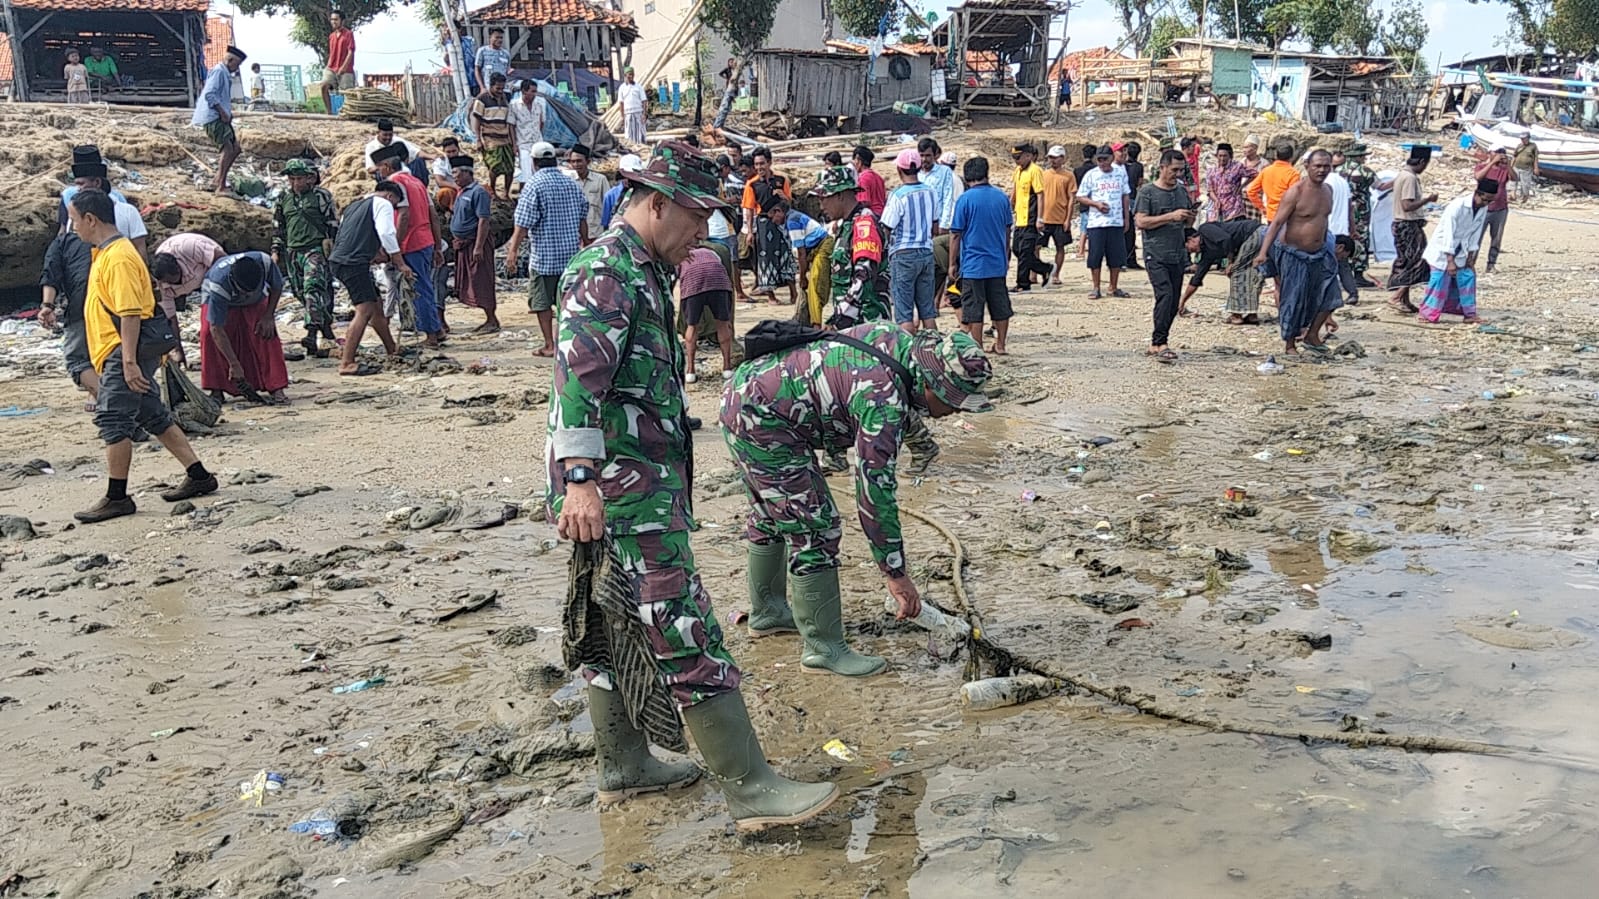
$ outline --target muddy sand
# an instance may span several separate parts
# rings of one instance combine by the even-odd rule
[[[1304,734],[1381,732],[1474,740],[1506,747],[1504,755],[1432,754],[1206,731],[1070,691],[1018,708],[964,714],[956,700],[966,657],[882,612],[883,587],[856,528],[846,530],[844,575],[851,640],[892,660],[890,673],[860,683],[799,673],[796,640],[728,633],[767,752],[791,776],[837,779],[845,797],[814,825],[739,839],[714,785],[597,810],[585,693],[558,665],[567,550],[540,517],[548,362],[531,357],[533,320],[510,299],[505,334],[452,340],[447,356],[364,379],[340,379],[330,361],[291,362],[290,408],[227,406],[224,422],[195,445],[225,486],[185,512],[155,495],[181,473],[159,448],[135,452],[137,516],[87,528],[70,523],[101,491],[105,469],[88,415],[38,338],[6,337],[0,404],[44,411],[0,420],[0,513],[12,515],[0,544],[0,724],[6,760],[0,779],[0,896],[484,897],[877,896],[1575,897],[1589,895],[1599,834],[1599,728],[1590,710],[1599,679],[1594,460],[1599,458],[1599,320],[1594,307],[1599,207],[1548,203],[1513,213],[1500,273],[1482,277],[1481,308],[1493,327],[1424,327],[1384,309],[1379,291],[1340,314],[1342,354],[1326,361],[1286,359],[1282,376],[1256,374],[1277,332],[1222,324],[1226,280],[1212,276],[1175,332],[1178,365],[1145,360],[1151,294],[1141,273],[1127,273],[1132,300],[1086,300],[1086,273],[1069,264],[1064,287],[1020,295],[1009,356],[996,361],[997,411],[932,423],[946,451],[928,474],[902,478],[903,504],[943,521],[965,546],[964,581],[994,643],[1183,713]],[[743,608],[742,496],[718,434],[698,433],[697,558],[720,614]],[[930,599],[953,608],[952,549],[925,523],[905,521],[913,574]],[[720,389],[715,374],[688,388],[694,412],[712,423]],[[291,829],[322,811],[335,832],[320,837]],[[382,676],[382,686],[336,695],[332,688]],[[833,481],[847,512],[851,485]]]

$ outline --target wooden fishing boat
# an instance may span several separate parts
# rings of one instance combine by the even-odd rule
[[[1599,138],[1575,131],[1534,125],[1529,127],[1509,122],[1497,122],[1480,119],[1471,119],[1461,122],[1474,147],[1489,150],[1503,148],[1514,154],[1523,134],[1529,134],[1539,151],[1539,167],[1542,175],[1552,180],[1568,183],[1588,192],[1599,192]]]

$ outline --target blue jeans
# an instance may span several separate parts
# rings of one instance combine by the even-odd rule
[[[896,323],[905,324],[917,319],[929,321],[937,318],[934,295],[935,269],[932,249],[907,249],[897,251],[890,257],[891,293]]]
[[[436,334],[442,331],[432,271],[434,247],[403,253],[404,260],[416,275],[413,285],[414,291],[413,303],[416,319],[416,330],[425,334]]]

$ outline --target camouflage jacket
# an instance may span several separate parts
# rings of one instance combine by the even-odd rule
[[[904,575],[905,565],[897,500],[896,461],[910,407],[893,374],[876,358],[859,349],[833,341],[821,341],[739,366],[723,397],[722,422],[730,437],[730,446],[754,469],[781,463],[796,450],[795,443],[803,440],[807,455],[819,449],[833,454],[856,449],[856,499],[861,525],[879,567],[887,577]],[[921,371],[911,358],[912,336],[890,322],[878,321],[849,328],[841,332],[878,347],[916,373]]]
[[[276,200],[273,209],[274,234],[271,251],[278,253],[293,250],[321,249],[324,240],[332,240],[338,232],[339,221],[331,194],[324,188],[315,187],[303,194],[296,194],[292,189],[283,191]]]
[[[1370,191],[1376,179],[1376,173],[1363,163],[1350,158],[1337,170],[1350,184],[1352,201],[1358,218],[1369,219],[1370,213]]]
[[[887,268],[883,263],[885,248],[883,229],[868,207],[862,204],[841,223],[830,261],[831,295],[835,303],[835,313],[828,323],[837,328],[845,328],[864,322],[891,319]]]
[[[619,223],[573,257],[562,279],[558,338],[548,424],[548,513],[552,521],[558,516],[564,496],[564,458],[591,458],[599,461],[599,486],[604,499],[606,524],[613,537],[691,529],[692,438],[687,426],[683,347],[673,328],[675,313],[671,298],[676,269],[651,259],[635,229]]]

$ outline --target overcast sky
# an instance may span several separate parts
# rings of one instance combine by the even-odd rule
[[[357,70],[361,73],[401,73],[409,62],[415,72],[433,72],[441,62],[433,31],[421,20],[418,6],[403,6],[357,30]],[[1495,42],[1507,29],[1505,6],[1501,4],[1473,4],[1457,0],[1430,0],[1425,7],[1430,30],[1426,59],[1434,69],[1441,53],[1445,64],[1462,59],[1496,52]],[[288,39],[289,18],[256,15],[235,17],[236,41],[256,61],[273,64],[315,64],[315,54]],[[1070,48],[1076,50],[1116,44],[1121,37],[1121,26],[1109,0],[1078,0],[1069,17]],[[231,3],[219,1],[212,8],[219,13],[237,13]],[[944,15],[945,2],[936,2],[923,5]],[[1377,6],[1387,6],[1387,0],[1375,0]]]

